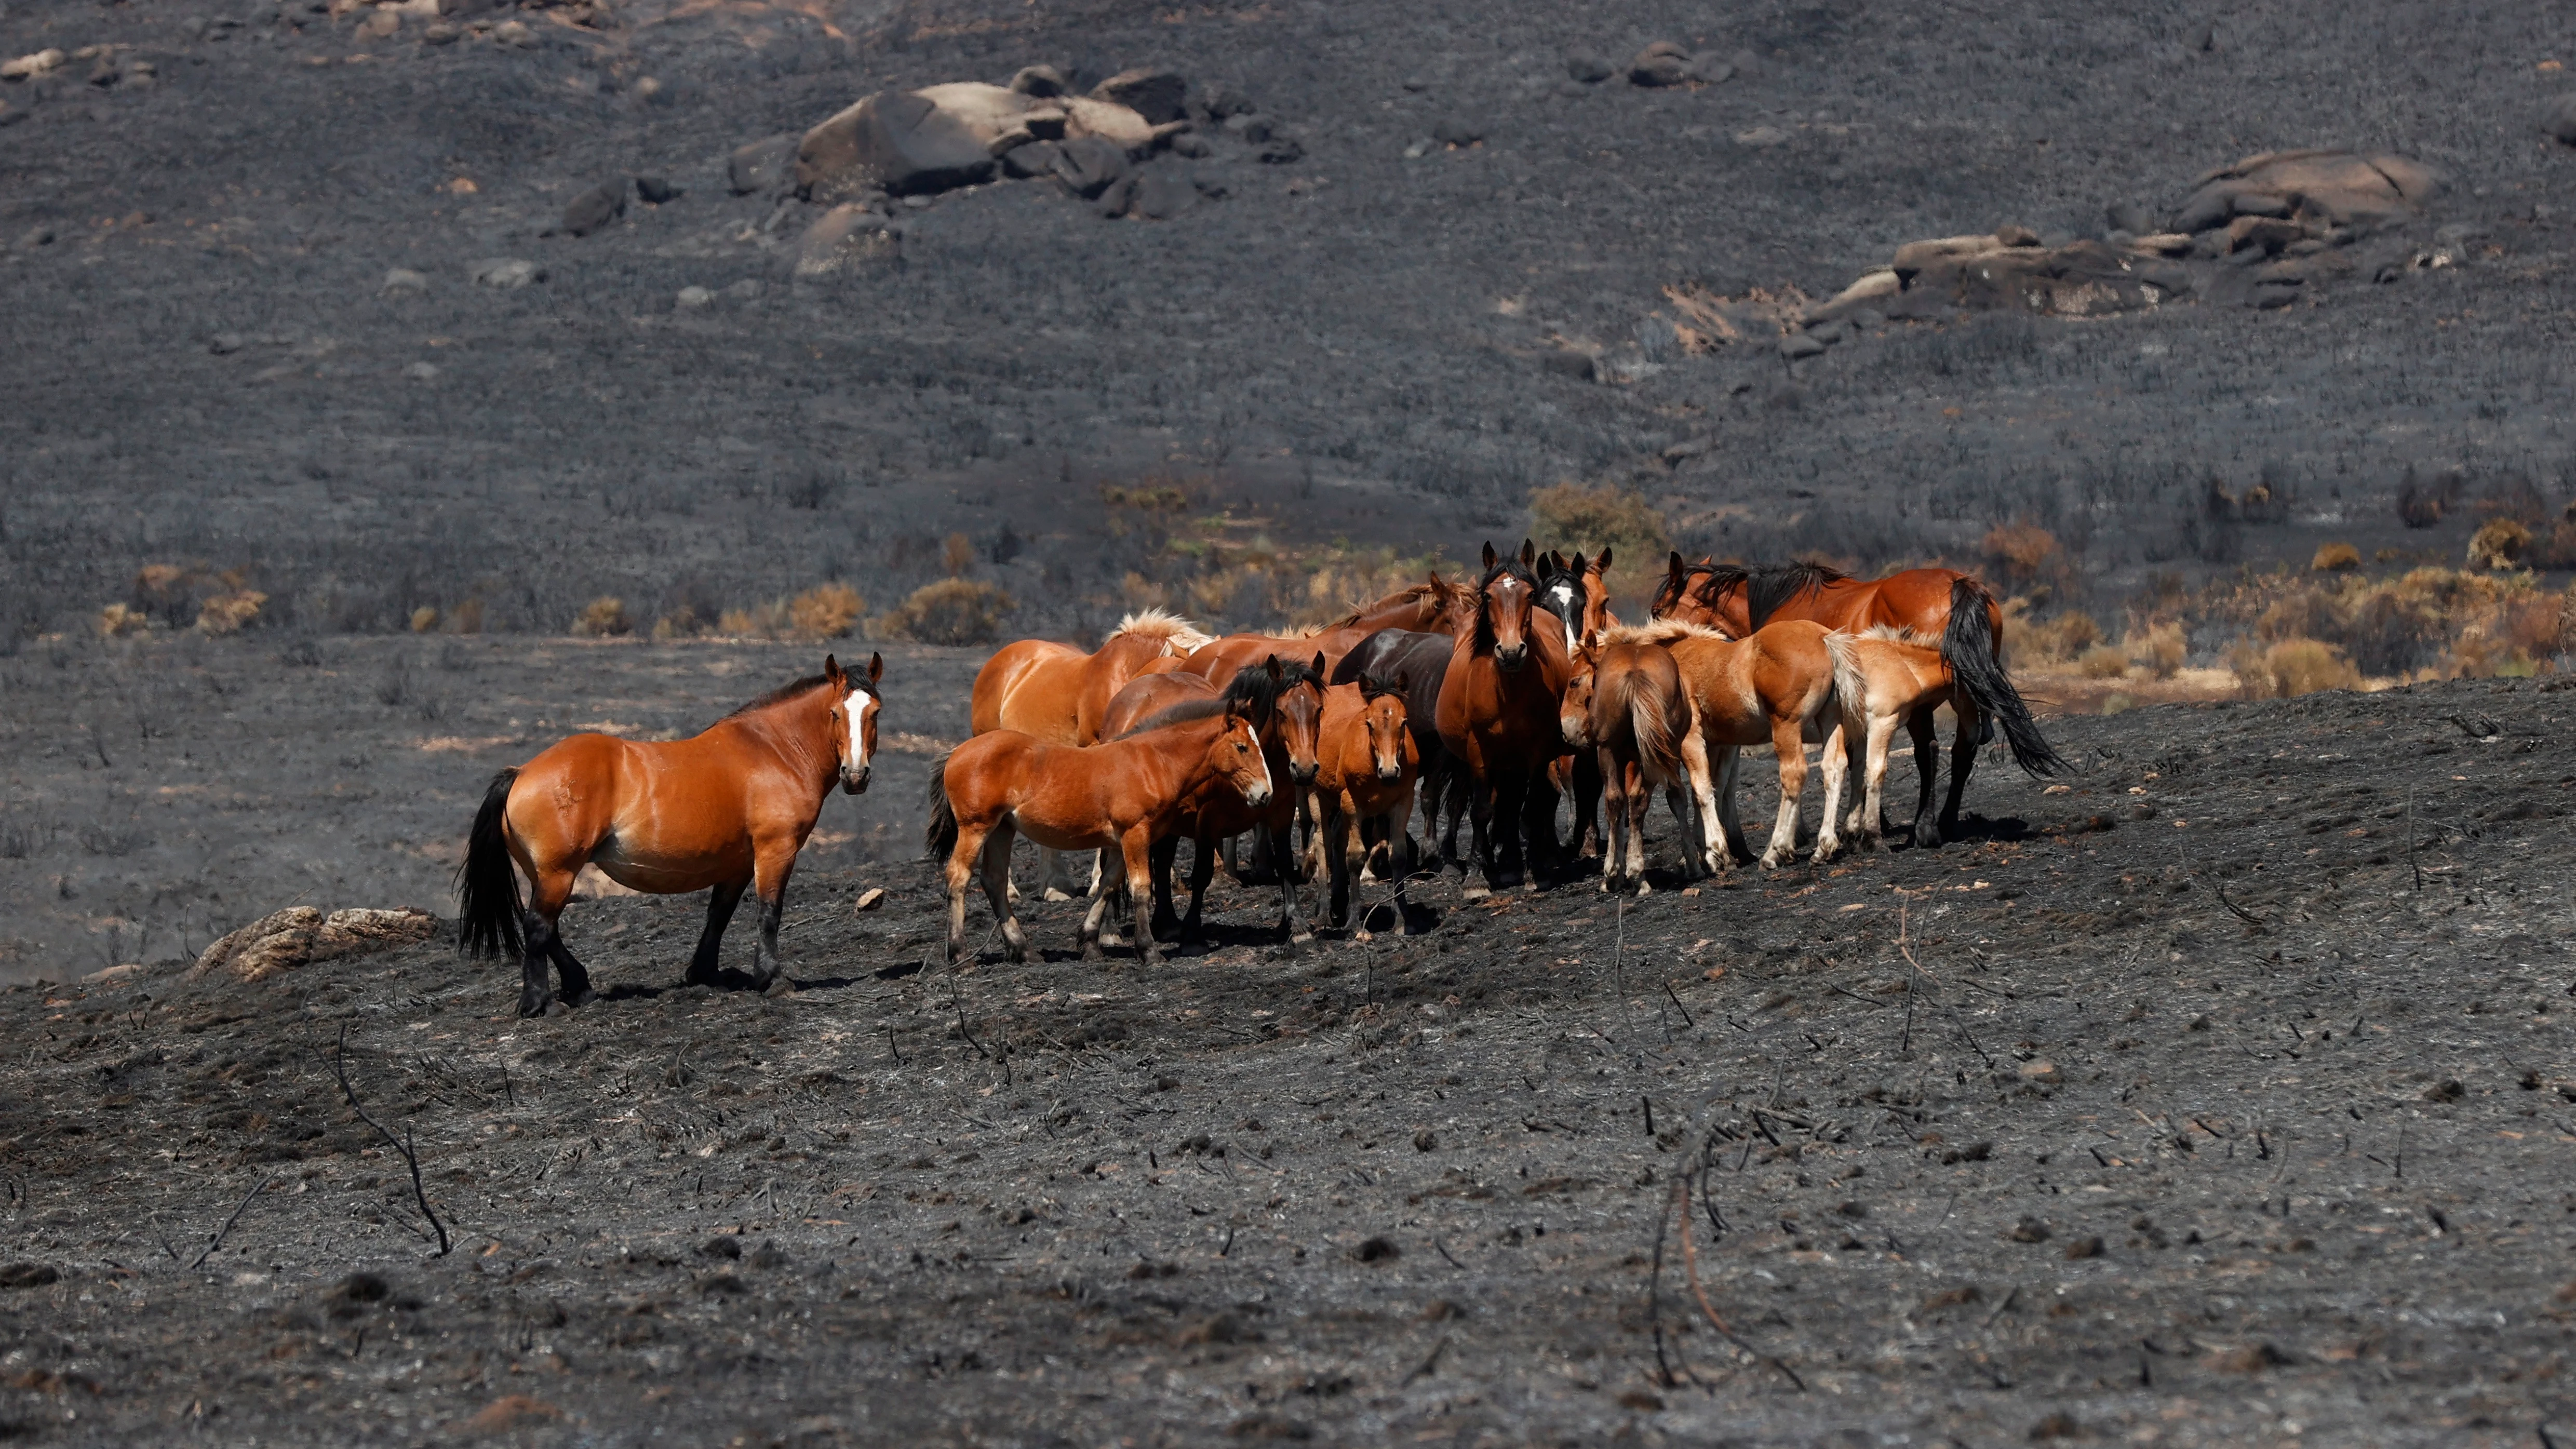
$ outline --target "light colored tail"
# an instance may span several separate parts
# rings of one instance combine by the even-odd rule
[[[1860,640],[1850,635],[1832,633],[1823,640],[1833,664],[1833,692],[1845,725],[1865,725],[1869,708],[1867,681],[1859,660]]]
[[[1687,698],[1679,693],[1663,698],[1644,686],[1642,671],[1629,671],[1624,680],[1630,726],[1637,746],[1640,766],[1648,779],[1658,786],[1672,786],[1684,778],[1681,744],[1689,729]]]

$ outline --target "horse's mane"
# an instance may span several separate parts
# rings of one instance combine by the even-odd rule
[[[1197,719],[1213,717],[1226,711],[1229,706],[1261,726],[1275,713],[1279,695],[1301,683],[1312,683],[1320,692],[1327,684],[1308,664],[1273,655],[1282,666],[1277,681],[1272,680],[1266,661],[1239,669],[1219,695],[1179,701],[1140,720],[1120,737],[1130,737],[1143,731]]]
[[[818,674],[800,679],[771,691],[731,711],[725,718],[731,719],[768,708],[803,696],[830,684],[828,676]],[[866,688],[864,680],[852,675],[852,682],[862,689]]]
[[[1916,647],[1938,648],[1943,643],[1939,635],[1898,625],[1881,624],[1871,626],[1859,632],[1856,637],[1886,641]]]
[[[1672,619],[1656,619],[1643,624],[1614,627],[1598,636],[1600,644],[1668,645],[1679,640],[1693,638],[1736,643],[1732,636],[1719,629]]]
[[[1213,637],[1202,632],[1188,620],[1160,608],[1149,608],[1126,614],[1110,637],[1129,634],[1163,639],[1167,652],[1177,656],[1184,656],[1213,642]]]
[[[1702,562],[1685,565],[1678,584],[1668,572],[1659,585],[1651,606],[1652,610],[1661,610],[1677,604],[1692,590],[1694,579],[1706,579],[1706,589],[1713,593],[1747,582],[1752,571],[1739,564]]]
[[[1851,577],[1844,572],[1825,565],[1807,562],[1796,562],[1753,570],[1747,588],[1747,603],[1750,626],[1758,629],[1778,610],[1802,595]]]

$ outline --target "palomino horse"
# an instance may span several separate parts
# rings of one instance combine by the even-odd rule
[[[579,870],[587,862],[630,889],[663,895],[711,889],[707,921],[686,973],[690,984],[714,984],[723,932],[747,887],[757,891],[762,907],[752,979],[766,989],[779,973],[777,934],[792,866],[834,784],[853,796],[867,789],[877,737],[882,659],[873,653],[864,679],[850,676],[828,655],[822,672],[749,703],[691,739],[661,743],[634,742],[594,733],[572,735],[494,779],[474,820],[459,877],[463,948],[487,959],[508,950],[523,957],[522,1017],[543,1015],[595,1000],[586,970],[564,945],[556,927]],[[548,991],[548,961],[560,975],[560,994]],[[523,905],[513,865],[529,886]]]
[[[1239,715],[1254,723],[1274,782],[1284,777],[1292,786],[1262,802],[1248,802],[1213,783],[1204,784],[1183,803],[1172,832],[1157,841],[1150,857],[1153,877],[1153,916],[1148,930],[1175,931],[1183,942],[1199,938],[1204,893],[1213,876],[1217,841],[1257,830],[1275,866],[1282,895],[1282,929],[1290,946],[1311,937],[1299,914],[1299,878],[1289,840],[1303,791],[1314,783],[1318,771],[1317,736],[1323,703],[1323,678],[1311,665],[1282,661],[1273,654],[1261,668],[1239,671],[1216,698],[1183,701],[1137,723],[1133,731],[1144,732],[1224,711]],[[1192,903],[1186,918],[1176,916],[1172,904],[1172,871],[1182,837],[1195,842],[1189,885]]]
[[[1027,942],[1012,908],[1009,862],[1014,831],[1059,851],[1118,850],[1124,863],[1123,884],[1131,910],[1140,910],[1152,891],[1148,852],[1153,841],[1177,828],[1185,804],[1213,782],[1257,806],[1271,799],[1273,781],[1251,722],[1229,709],[1221,713],[1085,748],[1054,746],[1017,731],[997,730],[974,736],[940,759],[932,770],[926,843],[933,858],[945,857],[949,915],[947,957],[953,963],[965,948],[965,889],[977,868],[1013,961],[1027,960]],[[1105,870],[1095,884],[1078,938],[1085,959],[1095,955],[1112,879]],[[1160,958],[1148,931],[1133,932],[1139,958],[1150,965]]]
[[[1327,688],[1318,733],[1318,770],[1313,791],[1321,806],[1321,837],[1331,878],[1328,921],[1338,927],[1347,921],[1351,885],[1375,850],[1362,827],[1371,820],[1383,823],[1390,863],[1380,878],[1392,877],[1399,929],[1411,933],[1405,914],[1406,873],[1393,865],[1396,844],[1410,815],[1420,756],[1407,720],[1406,681],[1364,674],[1358,681]]]
[[[1651,785],[1677,792],[1688,782],[1682,743],[1691,735],[1691,704],[1673,654],[1661,645],[1635,642],[1601,643],[1579,657],[1560,707],[1560,723],[1567,744],[1596,753],[1603,788],[1607,832],[1603,855],[1603,890],[1628,889],[1647,895],[1643,835]],[[1676,808],[1676,818],[1689,824],[1688,810]]]
[[[2032,774],[2053,774],[2066,764],[2041,735],[2001,661],[2002,609],[1980,581],[1952,569],[1916,568],[1872,580],[1856,579],[1831,568],[1805,563],[1758,569],[1703,563],[1686,566],[1675,552],[1654,601],[1654,615],[1709,625],[1742,639],[1774,619],[1807,619],[1848,634],[1886,626],[1940,640],[1940,652],[1955,676],[1976,681],[1972,697],[1951,700],[1956,720],[1948,795],[1936,828],[1926,819],[1916,821],[1915,844],[1931,848],[1958,832],[1958,815],[1988,714],[2002,723],[2016,762]]]
[[[999,729],[1015,730],[1052,745],[1085,746],[1103,738],[1101,723],[1110,701],[1128,681],[1161,659],[1183,657],[1211,640],[1184,619],[1150,608],[1127,616],[1097,650],[1089,654],[1054,641],[1028,639],[1002,646],[979,670],[972,689],[970,733],[980,734]],[[1059,854],[1042,848],[1043,891],[1047,900],[1069,899],[1074,888]]]
[[[1910,732],[1916,755],[1919,790],[1913,837],[1918,845],[1925,841],[1936,776],[1927,762],[1937,757],[1931,712],[1943,703],[1976,709],[2001,722],[2016,752],[2046,750],[2044,741],[2013,739],[2017,715],[1971,693],[1980,684],[1953,671],[1933,641],[1882,626],[1857,635],[1834,634],[1825,641],[1834,661],[1837,694],[1849,759],[1863,774],[1856,828],[1861,848],[1873,847],[1884,830],[1883,795],[1890,739],[1901,721]],[[1829,789],[1828,815],[1836,804]],[[1819,855],[1828,854],[1820,837]]]
[[[1194,650],[1179,667],[1221,686],[1239,669],[1258,663],[1270,654],[1297,659],[1319,651],[1326,660],[1327,672],[1332,672],[1352,649],[1380,631],[1394,629],[1454,633],[1471,619],[1474,603],[1472,591],[1443,580],[1434,572],[1424,584],[1411,586],[1313,629],[1291,636],[1244,634],[1226,636]]]
[[[1613,631],[1603,643],[1661,644],[1674,659],[1690,702],[1693,724],[1682,749],[1700,816],[1703,857],[1709,870],[1752,857],[1735,810],[1735,784],[1742,747],[1771,743],[1778,760],[1780,803],[1771,838],[1759,862],[1770,869],[1795,858],[1800,799],[1807,771],[1804,742],[1828,740],[1837,725],[1832,659],[1824,645],[1828,630],[1808,621],[1780,621],[1739,642],[1716,630],[1665,619],[1642,627]],[[1826,750],[1823,764],[1830,790],[1844,768],[1838,740]],[[1828,819],[1823,831],[1833,833],[1837,824]]]
[[[1558,703],[1573,668],[1558,630],[1534,626],[1536,582],[1529,566],[1535,551],[1525,540],[1519,559],[1500,557],[1487,543],[1475,623],[1455,641],[1437,705],[1437,725],[1445,748],[1473,780],[1470,809],[1476,861],[1489,886],[1516,886],[1523,875],[1523,833],[1545,854],[1554,854],[1553,793],[1546,784],[1547,767],[1566,751],[1558,721]],[[1533,807],[1533,796],[1546,805],[1544,815]],[[1488,893],[1471,885],[1469,899]],[[1501,831],[1499,853],[1492,832]]]
[[[1417,758],[1416,793],[1422,805],[1425,848],[1440,859],[1457,859],[1457,829],[1468,813],[1469,781],[1442,743],[1437,724],[1439,700],[1456,639],[1447,632],[1388,629],[1373,635],[1346,655],[1330,676],[1335,686],[1355,683],[1370,675],[1402,681],[1406,725]],[[1392,867],[1410,872],[1418,866],[1402,821],[1396,821],[1391,844],[1406,843],[1408,856]]]

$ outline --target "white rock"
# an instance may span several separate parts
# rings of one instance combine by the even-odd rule
[[[681,310],[701,309],[713,304],[715,293],[702,286],[693,285],[682,288],[677,294],[676,303]]]
[[[545,278],[545,272],[538,264],[524,259],[497,258],[476,262],[470,269],[471,279],[477,284],[500,290],[518,290]]]
[[[426,275],[418,271],[404,268],[395,268],[388,271],[382,283],[381,291],[386,294],[418,294],[427,291],[428,281]]]
[[[434,364],[422,361],[409,364],[403,370],[403,375],[408,379],[425,382],[435,380],[439,375],[439,368]]]
[[[0,63],[0,79],[15,80],[29,79],[46,74],[64,64],[66,59],[65,53],[57,48],[50,48]]]

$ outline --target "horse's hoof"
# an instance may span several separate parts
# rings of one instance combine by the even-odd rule
[[[1076,899],[1074,895],[1060,888],[1048,887],[1043,892],[1041,900],[1048,903],[1053,903],[1069,901]]]
[[[572,1000],[572,1005],[576,1007],[585,1007],[595,1003],[600,999],[596,990],[585,989]]]
[[[1461,899],[1470,902],[1487,900],[1492,892],[1486,886],[1470,885],[1461,890]]]
[[[762,990],[763,995],[770,998],[780,998],[795,994],[796,988],[793,982],[781,974],[774,977]]]
[[[550,1018],[566,1016],[570,1014],[572,1007],[560,999],[553,1000],[544,1008],[543,1015]]]
[[[553,1014],[552,1009],[556,1004],[551,997],[537,998],[523,997],[518,1013],[521,1018],[530,1019],[542,1017]]]
[[[1290,935],[1288,941],[1291,946],[1310,944],[1317,938],[1312,930],[1305,930]]]

